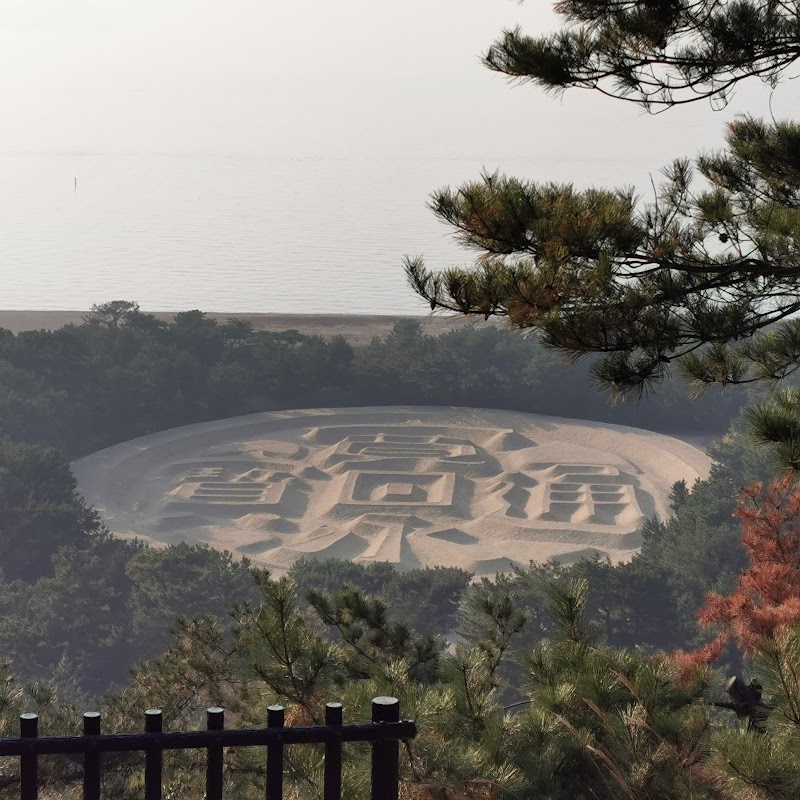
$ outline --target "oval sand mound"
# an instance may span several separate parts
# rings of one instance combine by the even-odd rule
[[[568,562],[590,553],[626,560],[640,546],[640,526],[646,517],[669,515],[668,495],[674,482],[683,479],[690,483],[707,476],[711,461],[702,451],[675,439],[638,429],[503,411],[448,408],[393,407],[322,409],[249,415],[165,431],[97,452],[73,465],[84,495],[100,512],[112,531],[160,543],[206,542],[282,572],[298,558],[346,558],[361,562],[388,561],[407,568],[423,565],[456,565],[486,576],[519,564],[556,558]]]

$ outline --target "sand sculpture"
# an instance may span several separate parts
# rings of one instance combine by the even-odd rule
[[[170,430],[110,448],[75,463],[81,490],[115,533],[162,545],[182,541],[205,542],[281,572],[301,557],[350,559],[361,562],[389,561],[406,568],[422,565],[455,565],[484,576],[553,557],[566,562],[596,554],[624,561],[640,546],[639,526],[647,516],[668,516],[668,494],[675,480],[690,482],[707,475],[711,462],[700,450],[677,440],[637,429],[508,412],[467,409],[399,407],[300,411],[258,414]]]

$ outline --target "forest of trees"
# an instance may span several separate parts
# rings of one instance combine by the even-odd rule
[[[800,509],[777,484],[770,507],[739,508],[741,486],[773,475],[766,452],[752,450],[740,420],[711,450],[717,462],[708,481],[673,486],[671,519],[646,523],[642,552],[626,565],[590,559],[571,565],[535,564],[475,585],[464,571],[445,567],[398,572],[389,564],[300,561],[279,581],[228,554],[186,544],[155,550],[107,536],[66,480],[58,484],[66,520],[84,519],[86,528],[68,544],[53,539],[47,574],[22,573],[0,584],[0,648],[11,662],[0,670],[0,734],[12,735],[20,710],[37,710],[44,732],[77,732],[80,710],[92,705],[102,711],[105,730],[136,730],[144,707],[161,706],[170,729],[199,726],[206,706],[220,703],[234,715],[236,726],[262,725],[267,705],[279,701],[289,706],[292,724],[318,721],[324,700],[343,700],[350,720],[364,719],[372,695],[400,696],[404,713],[417,719],[421,735],[402,755],[402,781],[415,797],[616,798],[789,798],[800,774],[796,744],[798,680],[795,671],[800,640],[780,626],[782,620],[800,619],[800,609],[787,605],[800,585]],[[320,752],[310,749],[293,751],[285,773],[288,797],[315,796],[321,783]],[[183,752],[167,761],[165,790],[176,796],[202,796],[201,756]],[[245,749],[227,755],[226,782],[237,797],[261,796],[261,767]],[[139,760],[120,756],[104,768],[105,788],[123,798],[140,796]],[[740,671],[747,656],[746,674],[763,685],[764,706],[735,709],[723,689],[726,676]],[[347,748],[345,796],[362,797],[368,779],[367,750]],[[81,777],[74,765],[47,761],[42,779],[64,793]],[[66,464],[40,445],[26,445],[27,456],[62,476]],[[0,796],[16,792],[16,768],[0,764]],[[785,570],[778,575],[767,545],[781,542]],[[782,590],[766,605],[757,593],[770,580]],[[37,502],[14,513],[36,519]],[[43,560],[49,542],[41,539],[37,555]]]
[[[687,403],[685,386],[677,382],[637,404],[612,406],[594,392],[588,366],[573,367],[559,362],[533,338],[514,336],[494,327],[455,330],[438,337],[425,334],[414,320],[398,322],[389,336],[356,349],[341,337],[304,336],[296,331],[263,332],[235,319],[221,324],[198,311],[181,312],[169,324],[140,311],[134,302],[116,302],[99,305],[83,325],[69,325],[55,331],[0,332],[0,435],[20,441],[57,446],[70,460],[147,433],[187,424],[261,411],[292,408],[402,404],[504,408],[637,426],[665,432],[722,434],[747,397],[742,389],[708,396],[697,402]]]
[[[203,707],[218,702],[235,713],[239,725],[258,724],[268,702],[288,703],[296,720],[314,720],[324,699],[342,698],[355,715],[366,712],[369,694],[398,694],[423,731],[403,774],[409,786],[444,786],[472,797],[484,780],[496,785],[489,796],[624,797],[567,729],[555,730],[553,718],[588,726],[607,748],[622,748],[623,731],[603,720],[629,711],[638,691],[655,681],[661,652],[679,654],[663,675],[649,713],[661,715],[636,754],[613,753],[624,762],[626,781],[659,746],[689,746],[699,714],[721,734],[736,727],[736,715],[702,703],[726,701],[722,676],[742,669],[742,652],[697,622],[707,591],[732,594],[749,557],[735,513],[741,487],[774,475],[768,451],[752,449],[741,417],[730,418],[742,400],[725,396],[731,412],[722,420],[718,406],[689,406],[678,385],[652,407],[700,420],[716,408],[715,423],[733,425],[710,449],[717,462],[708,481],[672,487],[673,517],[644,525],[642,552],[627,565],[589,559],[572,565],[534,564],[477,585],[465,571],[443,567],[398,572],[389,564],[300,561],[281,580],[201,544],[150,549],[137,542],[112,538],[79,494],[63,450],[72,456],[158,427],[297,402],[296,397],[356,402],[359,379],[371,402],[508,402],[542,412],[555,402],[552,375],[578,388],[575,411],[598,419],[618,412],[585,390],[588,375],[556,365],[532,342],[492,328],[425,337],[414,323],[400,323],[389,337],[358,350],[341,341],[287,334],[259,334],[233,320],[222,326],[193,311],[165,325],[131,307],[117,320],[98,318],[104,306],[85,325],[3,337],[7,381],[3,395],[27,441],[0,437],[2,575],[0,579],[0,651],[8,662],[0,676],[0,733],[12,734],[20,709],[38,710],[45,732],[75,731],[81,709],[92,705],[103,711],[105,730],[137,729],[142,707],[161,705],[170,728],[200,725]],[[613,692],[594,685],[598,719],[546,686],[562,685],[581,666],[581,692],[602,680],[601,662],[627,677]],[[287,777],[291,792],[303,797],[319,777],[318,752],[292,759]],[[137,763],[122,759],[107,766],[105,780],[121,797],[138,796]],[[167,778],[175,795],[194,796],[199,774],[188,754],[171,762]],[[227,779],[241,797],[257,792],[257,769],[243,752],[230,760]],[[670,759],[642,779],[648,793],[656,780],[664,797],[684,797]],[[357,797],[367,779],[362,751],[355,750],[345,772],[347,796]],[[65,790],[80,774],[54,762],[46,779]],[[15,792],[16,771],[0,764],[0,791]],[[711,673],[701,658],[713,646],[723,672]],[[222,391],[219,375],[238,375],[240,392]],[[82,416],[81,404],[93,397],[103,417]],[[293,673],[280,663],[277,652],[292,652]],[[193,339],[182,329],[190,322],[205,334]],[[139,385],[138,397],[125,397],[130,386]],[[103,406],[119,397],[116,414]],[[646,406],[618,413],[648,414]],[[203,347],[193,363],[186,351]]]
[[[724,431],[744,397],[724,396],[724,414],[717,403],[688,404],[679,385],[640,407],[613,408],[589,390],[587,374],[555,363],[540,346],[494,328],[454,331],[438,337],[424,335],[415,321],[399,322],[389,336],[358,349],[339,338],[306,337],[295,332],[261,333],[234,319],[220,325],[198,312],[184,312],[167,324],[139,311],[135,303],[117,301],[97,306],[83,325],[0,336],[1,397],[0,435],[0,651],[26,676],[39,679],[55,672],[84,691],[96,692],[124,682],[133,661],[154,657],[167,645],[175,615],[213,614],[222,620],[233,605],[255,597],[248,563],[203,547],[182,546],[152,551],[138,543],[113,539],[78,494],[67,460],[153,430],[241,413],[302,406],[407,403],[507,407],[645,424],[667,430],[677,417],[684,431]],[[298,586],[336,588],[347,581],[373,595],[377,590],[394,612],[425,634],[445,632],[471,577],[456,569],[394,575],[389,566],[369,570],[349,564],[303,565],[295,568]],[[608,612],[607,631],[620,624],[617,641],[666,646],[666,641],[649,639],[635,626],[646,623],[657,633],[660,622],[634,610],[652,588],[646,580],[619,578],[628,592],[640,585],[639,596],[629,598],[629,611]],[[753,466],[736,463],[732,485],[744,485]],[[715,487],[707,497],[733,504],[735,492]],[[694,622],[688,613],[685,631],[676,632],[676,643],[686,645]],[[702,596],[703,585],[696,577],[691,600],[695,608]],[[612,622],[634,613],[641,622]]]

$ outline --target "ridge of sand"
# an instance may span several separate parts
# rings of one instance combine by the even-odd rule
[[[403,568],[425,565],[455,565],[485,576],[551,557],[566,562],[593,555],[628,560],[641,543],[639,531],[645,517],[669,515],[668,496],[673,482],[707,477],[712,462],[702,451],[676,439],[634,428],[495,410],[417,407],[372,407],[292,411],[249,415],[160,432],[95,453],[73,465],[82,491],[115,533],[160,545],[182,541],[205,542],[283,572],[298,558],[344,558],[362,562],[389,561]]]

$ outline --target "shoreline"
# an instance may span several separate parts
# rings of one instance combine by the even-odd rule
[[[425,334],[438,335],[456,329],[478,325],[498,324],[497,321],[486,323],[482,318],[451,315],[376,315],[331,313],[311,314],[207,311],[206,317],[221,321],[234,318],[250,322],[256,330],[277,332],[294,329],[305,335],[330,336],[342,335],[353,345],[364,345],[369,343],[374,336],[383,337],[390,333],[396,322],[407,320],[419,321]],[[31,330],[54,330],[70,324],[80,324],[89,310],[0,310],[0,328],[6,328],[15,333]],[[144,311],[166,321],[172,321],[177,311]]]

